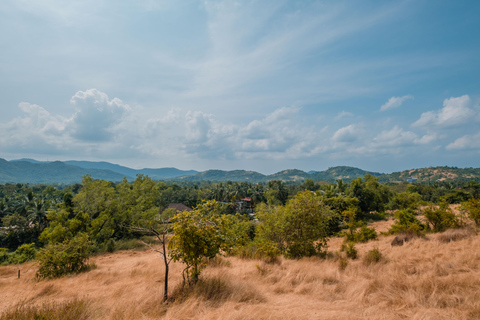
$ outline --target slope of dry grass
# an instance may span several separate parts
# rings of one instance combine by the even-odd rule
[[[315,258],[296,260],[280,259],[280,263],[268,264],[258,260],[244,260],[232,257],[218,259],[207,267],[201,275],[205,282],[181,302],[162,304],[163,276],[162,264],[159,256],[149,251],[127,251],[95,257],[96,270],[75,276],[38,282],[34,281],[36,266],[31,263],[18,266],[0,266],[0,311],[12,310],[20,301],[35,306],[72,301],[85,301],[88,308],[88,317],[92,319],[319,319],[480,319],[480,236],[470,229],[454,234],[429,235],[426,239],[415,239],[398,248],[390,246],[393,236],[383,236],[377,241],[356,245],[360,259],[349,260],[344,272],[339,267],[339,255],[334,252],[339,249],[342,239],[336,238],[331,240],[329,249],[332,253],[326,260]],[[171,264],[171,290],[181,282],[182,264]],[[378,263],[368,264],[363,263],[366,252],[377,247],[383,257]],[[376,223],[378,229],[387,228],[386,221]],[[22,279],[17,279],[17,268],[22,270]]]

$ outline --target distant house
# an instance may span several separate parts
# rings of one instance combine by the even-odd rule
[[[183,212],[184,211],[192,211],[193,209],[181,203],[173,203],[168,205],[167,209],[173,209],[177,211]]]
[[[415,177],[408,177],[407,180],[407,182],[412,183],[416,181],[418,179]]]

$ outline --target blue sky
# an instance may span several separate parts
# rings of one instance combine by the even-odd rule
[[[8,160],[25,157],[41,160],[79,160],[108,161],[136,168],[151,167],[175,167],[183,169],[243,169],[271,173],[284,169],[323,170],[331,166],[348,165],[374,171],[386,172],[441,165],[479,168],[480,147],[480,1],[199,1],[141,0],[137,1],[101,0],[66,1],[48,0],[2,0],[0,4],[0,157]]]

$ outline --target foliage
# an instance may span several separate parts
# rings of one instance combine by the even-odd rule
[[[358,252],[356,248],[355,249],[355,244],[352,242],[346,242],[348,243],[343,243],[341,246],[340,251],[345,252],[348,258],[355,259],[357,259],[358,255]]]
[[[379,183],[377,178],[373,176],[366,174],[363,180],[359,178],[352,181],[347,191],[348,196],[358,198],[359,204],[358,204],[362,217],[372,212],[381,212],[385,210],[385,205],[388,203],[391,196],[391,193],[388,187]]]
[[[425,226],[416,218],[413,211],[409,209],[402,210],[398,210],[395,214],[396,219],[394,225],[393,223],[389,232],[390,234],[405,233],[421,234],[425,231]]]
[[[37,251],[35,247],[35,243],[30,243],[32,244],[24,244],[18,247],[10,259],[11,264],[12,263],[22,263],[35,259],[36,253]]]
[[[459,204],[463,202],[468,201],[472,196],[469,192],[462,190],[455,190],[450,192],[449,192],[440,198],[441,201],[450,204]]]
[[[0,248],[0,265],[7,264],[8,264],[9,260],[9,256],[10,256],[7,248]]]
[[[283,253],[289,258],[300,258],[304,256],[310,256],[322,254],[323,250],[326,245],[327,238],[333,233],[330,227],[330,221],[337,218],[337,214],[330,209],[323,201],[321,196],[309,191],[304,191],[299,193],[294,197],[283,207],[264,206],[258,213],[258,217],[261,223],[257,228],[257,241],[266,248],[273,254],[279,252],[273,249],[274,243],[278,250]]]
[[[476,226],[480,226],[480,199],[470,199],[469,201],[462,203],[461,209],[465,212],[469,218],[475,222]]]
[[[373,240],[377,239],[378,235],[374,228],[370,228],[362,221],[356,221],[357,210],[354,208],[350,208],[341,213],[344,217],[344,221],[348,228],[348,230],[343,233],[346,242],[368,242],[369,240]]]
[[[461,222],[452,211],[447,204],[442,204],[438,207],[429,207],[424,209],[423,212],[424,215],[427,220],[427,226],[434,232],[440,232],[444,231],[449,228],[457,228],[463,225]]]
[[[88,262],[92,244],[87,234],[81,233],[70,240],[66,240],[62,243],[50,244],[40,250],[37,255],[40,265],[36,275],[38,279],[47,278],[54,278],[69,274],[73,274],[88,270],[89,267]]]
[[[369,265],[377,263],[381,260],[383,256],[382,255],[378,248],[374,248],[374,249],[368,251],[364,257],[364,259],[363,261],[365,265]]]
[[[391,200],[389,204],[390,209],[394,210],[397,209],[409,209],[415,211],[419,206],[422,200],[422,199],[421,195],[416,192],[410,192],[409,191],[405,192],[397,193]]]
[[[180,212],[172,218],[174,234],[169,243],[169,254],[174,260],[183,262],[186,266],[186,272],[188,283],[195,283],[198,281],[204,258],[213,258],[223,250],[230,250],[232,245],[237,239],[243,237],[231,232],[233,219],[225,215],[221,214],[221,205],[215,201],[208,201],[203,204],[192,211],[188,211]]]

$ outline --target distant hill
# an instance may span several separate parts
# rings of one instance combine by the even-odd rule
[[[215,170],[210,170],[192,175],[178,178],[174,180],[191,181],[230,181],[239,182],[243,181],[258,182],[264,182],[274,180],[280,180],[290,182],[297,182],[302,183],[307,179],[311,179],[315,181],[325,181],[332,182],[338,179],[343,179],[346,183],[358,177],[362,177],[366,174],[370,174],[379,177],[381,173],[365,171],[357,168],[342,166],[338,167],[334,167],[321,172],[313,171],[309,173],[296,169],[290,169],[281,171],[271,175],[264,175],[254,171],[236,170],[231,171]]]
[[[337,180],[343,180],[347,182],[351,181],[359,177],[364,177],[367,173],[373,176],[378,177],[382,175],[382,173],[366,171],[358,168],[346,166],[338,166],[336,167],[332,167],[324,171],[316,172],[310,174],[310,178],[316,181],[321,180],[331,182]]]
[[[260,182],[264,181],[266,176],[260,173],[254,171],[238,170],[227,171],[219,170],[208,170],[206,171],[187,176],[180,177],[174,180],[191,181],[231,181],[238,182],[245,181],[256,182]]]
[[[47,184],[52,183],[63,183],[67,184],[81,182],[83,176],[89,174],[95,179],[100,179],[112,181],[121,181],[124,175],[108,170],[90,169],[86,169],[75,166],[69,165],[60,161],[50,162],[13,161],[7,161],[3,159],[0,159],[0,183],[5,183],[9,182],[16,183],[43,183]]]
[[[63,162],[59,161],[50,162],[46,161],[39,161],[31,159],[24,159],[8,161],[0,158],[0,183],[12,182],[17,183],[63,183],[68,184],[81,182],[83,176],[89,174],[95,179],[101,179],[115,182],[120,181],[125,177],[129,180],[134,180],[137,174],[142,174],[147,175],[156,180],[165,180],[199,172],[194,170],[186,171],[173,168],[147,169],[137,170],[106,162],[72,161],[67,161]]]
[[[81,182],[83,176],[89,174],[95,179],[101,179],[115,182],[120,181],[125,177],[129,180],[134,180],[137,174],[147,175],[155,180],[190,181],[205,181],[220,182],[228,181],[241,182],[246,181],[254,183],[275,180],[280,180],[288,182],[302,183],[307,179],[331,182],[342,179],[345,183],[359,177],[363,177],[368,174],[378,177],[380,182],[395,182],[414,181],[420,183],[427,183],[439,181],[451,182],[472,180],[480,182],[480,168],[433,167],[408,170],[386,174],[367,171],[354,167],[342,166],[332,167],[323,171],[312,171],[306,172],[296,169],[285,170],[269,175],[265,175],[254,171],[240,170],[225,171],[221,170],[209,170],[202,172],[191,170],[181,170],[174,168],[144,169],[138,170],[106,162],[74,161],[74,160],[62,162],[58,161],[53,162],[24,159],[8,161],[0,158],[0,183],[63,183],[67,184]]]
[[[159,180],[163,180],[170,179],[182,176],[192,175],[198,173],[198,171],[192,170],[185,171],[174,168],[167,168],[151,169],[147,168],[138,170],[106,162],[76,161],[72,160],[70,161],[65,161],[65,163],[83,168],[90,169],[104,169],[119,173],[126,177],[130,180],[135,178],[137,174],[147,175],[153,179]]]
[[[419,183],[447,182],[466,181],[474,180],[475,181],[480,182],[480,168],[460,168],[454,167],[441,166],[437,167],[423,168],[406,170],[389,174],[385,174],[379,177],[379,181],[384,183],[387,182],[400,182],[407,181]]]

